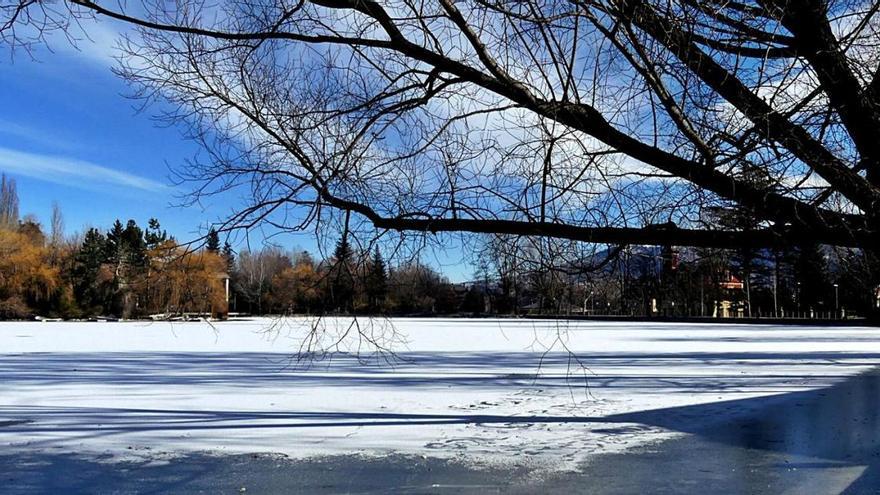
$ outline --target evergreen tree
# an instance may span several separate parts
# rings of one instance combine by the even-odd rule
[[[151,218],[148,223],[148,226],[144,235],[145,242],[148,249],[154,249],[169,239],[166,231],[161,229],[159,221],[155,218]]]
[[[118,261],[124,259],[125,255],[124,234],[125,229],[120,220],[117,219],[112,227],[108,232],[106,238],[106,252],[108,257],[108,261]]]
[[[206,247],[207,251],[215,254],[220,252],[220,241],[218,232],[212,226],[207,236]]]
[[[115,264],[117,276],[123,277],[126,271],[145,267],[147,259],[147,243],[143,232],[134,220],[129,220],[124,228],[121,221],[117,220],[107,235],[107,253],[109,257],[109,261]]]
[[[828,274],[827,259],[821,248],[818,244],[807,244],[799,247],[794,263],[795,278],[797,282],[796,296],[800,310],[807,313],[811,310],[829,310],[833,304],[832,284]]]
[[[839,307],[849,315],[854,312],[877,319],[876,295],[877,280],[880,280],[880,253],[874,249],[849,249],[844,252],[834,280],[839,286]]]
[[[146,266],[148,260],[147,255],[147,248],[142,229],[138,226],[134,220],[129,220],[123,233],[123,240],[127,253],[127,257],[126,261],[131,269],[136,271]]]
[[[95,313],[103,311],[107,305],[106,294],[99,279],[99,275],[102,265],[108,261],[108,243],[104,235],[96,229],[92,228],[86,233],[83,243],[74,258],[73,277],[74,295],[81,309],[88,313]]]
[[[228,241],[224,243],[222,250],[221,256],[225,262],[225,267],[229,280],[229,311],[237,311],[237,298],[238,274],[236,267],[236,256],[231,245]]]
[[[354,292],[354,282],[352,261],[353,255],[346,235],[343,235],[341,239],[337,242],[334,252],[334,257],[330,283],[332,301],[336,310],[347,312],[351,310],[353,306]]]
[[[461,305],[460,310],[467,313],[473,313],[474,315],[478,315],[484,312],[485,306],[485,293],[475,284],[468,288]]]
[[[124,318],[129,317],[136,307],[133,295],[132,284],[145,274],[148,263],[147,248],[143,232],[134,220],[129,220],[124,228],[118,219],[107,235],[107,248],[108,260],[113,270],[114,295],[113,308],[115,313]]]
[[[766,275],[767,260],[775,258],[772,253],[753,247],[741,247],[730,251],[730,267],[744,283],[745,311],[745,316],[752,316],[753,279],[757,276],[760,280],[762,275]],[[763,218],[758,212],[748,206],[742,208],[720,208],[714,209],[714,224],[722,229],[746,232],[760,230]],[[759,168],[747,166],[733,175],[745,183],[749,183],[762,190],[773,191],[779,191],[778,183],[771,178],[766,170]]]
[[[387,284],[388,280],[388,276],[385,263],[377,246],[370,262],[366,279],[366,286],[365,290],[369,301],[371,311],[379,311],[383,309],[388,290]]]
[[[352,251],[347,239],[344,235],[337,243],[334,250],[334,257],[337,262],[347,262],[351,260],[352,255]]]
[[[222,256],[226,262],[226,266],[227,272],[231,277],[235,269],[235,254],[230,243],[226,241],[222,249]]]

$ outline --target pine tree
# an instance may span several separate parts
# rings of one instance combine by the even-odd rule
[[[222,249],[222,257],[225,259],[227,272],[231,277],[235,269],[235,254],[230,243],[226,241]]]
[[[209,231],[207,236],[206,249],[210,252],[215,254],[220,252],[220,241],[218,232],[212,227]]]
[[[832,305],[832,284],[828,273],[827,258],[818,244],[807,244],[799,247],[797,251],[794,266],[795,278],[797,282],[796,296],[800,310],[806,313],[811,310],[828,310]]]
[[[154,249],[169,239],[166,231],[161,229],[161,226],[159,222],[156,218],[151,218],[148,223],[148,226],[144,235],[144,239],[148,249]]]
[[[143,232],[134,220],[129,220],[124,228],[118,219],[107,235],[107,246],[108,260],[113,268],[113,279],[115,291],[113,307],[116,314],[124,318],[129,317],[134,309],[135,303],[133,296],[132,284],[145,274],[148,263],[147,246]]]
[[[351,310],[353,305],[354,291],[354,283],[352,261],[352,251],[348,242],[346,234],[337,243],[334,252],[334,257],[331,281],[331,296],[336,309],[343,312],[347,312]]]
[[[334,250],[334,257],[337,262],[346,262],[350,261],[351,257],[352,251],[347,239],[344,235],[337,243]]]
[[[136,271],[141,269],[147,265],[147,248],[142,229],[138,226],[134,220],[129,220],[123,233],[123,240],[127,253],[127,257],[126,261],[132,269]]]
[[[366,279],[366,292],[368,297],[371,310],[376,311],[380,311],[383,307],[387,295],[388,289],[387,285],[388,277],[386,266],[384,261],[378,248],[376,248],[370,263]]]
[[[102,265],[108,261],[108,243],[104,235],[96,229],[92,228],[86,233],[83,243],[75,256],[72,277],[75,297],[82,309],[88,313],[101,311],[105,308],[108,301],[98,278]]]
[[[108,260],[118,261],[124,258],[124,251],[125,247],[124,242],[124,228],[120,220],[117,219],[113,226],[107,234],[106,239],[106,245]]]

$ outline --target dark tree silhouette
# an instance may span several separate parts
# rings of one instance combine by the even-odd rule
[[[80,307],[86,313],[100,313],[105,309],[109,309],[110,304],[106,281],[102,281],[99,276],[102,266],[109,258],[107,240],[105,236],[95,228],[91,228],[87,232],[80,248],[76,253],[73,268],[72,278],[74,282],[74,293]]]
[[[158,247],[169,239],[167,232],[161,228],[159,221],[155,218],[151,218],[148,222],[148,226],[144,235],[144,239],[146,244],[147,249],[154,249]]]
[[[227,271],[230,275],[234,272],[235,262],[235,253],[230,243],[228,241],[224,243],[222,250],[222,255],[226,262],[227,267]]]
[[[374,251],[373,255],[369,263],[365,280],[365,290],[368,300],[369,307],[372,312],[381,311],[388,293],[388,274],[385,262],[377,246]]]
[[[220,252],[220,241],[218,232],[212,227],[209,231],[207,235],[206,242],[206,249],[210,252],[215,253],[215,254]]]
[[[335,311],[349,312],[353,309],[353,305],[355,293],[355,284],[353,252],[348,241],[348,237],[345,233],[337,243],[334,251],[331,270],[329,275],[330,287],[330,294]]]
[[[181,122],[209,151],[210,160],[180,169],[181,178],[196,181],[194,198],[243,185],[254,201],[238,210],[220,230],[271,222],[282,228],[301,230],[335,211],[380,231],[465,232],[552,237],[592,243],[750,247],[811,242],[860,247],[877,245],[880,203],[880,92],[877,3],[860,0],[604,0],[494,1],[328,0],[207,3],[183,0],[172,5],[147,0],[142,8],[83,0],[52,3],[20,0],[0,6],[0,36],[9,45],[26,49],[52,33],[96,17],[116,19],[139,30],[124,40],[121,73],[146,100],[165,99],[179,109],[166,117]],[[707,208],[747,209],[759,222],[757,228],[709,228],[701,220]],[[742,179],[748,170],[760,170],[765,183]]]

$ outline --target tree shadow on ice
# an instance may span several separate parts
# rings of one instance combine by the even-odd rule
[[[592,493],[656,492],[778,493],[787,490],[804,493],[875,493],[880,483],[880,374],[876,371],[852,377],[828,388],[754,398],[599,417],[548,415],[432,414],[348,412],[263,412],[8,406],[0,408],[0,434],[32,435],[36,438],[67,433],[81,439],[135,432],[160,436],[185,430],[220,435],[226,430],[275,429],[280,434],[301,428],[368,427],[396,427],[453,424],[514,425],[577,423],[602,434],[631,433],[632,425],[649,425],[690,434],[634,453],[606,456],[586,466],[582,476],[589,479]],[[554,481],[558,489],[583,487],[584,479],[568,478]],[[37,441],[30,446],[53,446],[50,440]],[[195,468],[185,476],[200,476],[201,471]],[[0,457],[0,464],[10,459]]]
[[[273,386],[290,387],[439,387],[508,389],[513,390],[525,387],[568,388],[586,385],[594,390],[609,389],[675,390],[694,394],[746,391],[750,393],[784,393],[802,387],[806,379],[797,377],[792,369],[820,365],[829,371],[837,367],[871,366],[880,360],[880,353],[762,353],[758,352],[641,354],[637,353],[580,353],[575,356],[564,352],[511,352],[401,353],[398,363],[366,365],[356,356],[341,354],[309,366],[299,366],[284,354],[260,353],[218,353],[176,352],[104,353],[35,353],[7,355],[0,362],[0,378],[5,386],[128,385],[222,386],[237,387]],[[811,386],[830,383],[841,373],[831,371],[826,375],[810,374]],[[742,373],[737,366],[761,369],[760,373]],[[687,372],[689,366],[699,366],[700,372]]]
[[[718,372],[707,375],[681,375],[617,376],[607,373],[589,379],[593,387],[628,387],[659,390],[667,386],[694,393],[715,393],[749,388],[777,395],[599,417],[551,415],[431,414],[299,411],[277,412],[209,411],[70,407],[0,406],[0,435],[32,435],[45,438],[32,444],[51,446],[53,435],[67,433],[81,439],[134,432],[162,435],[183,430],[221,433],[225,430],[273,429],[279,431],[318,427],[390,427],[451,424],[513,425],[578,423],[603,434],[630,433],[632,424],[651,425],[691,435],[633,454],[609,456],[584,468],[601,483],[594,485],[596,492],[652,491],[656,492],[707,491],[770,493],[801,485],[809,493],[872,493],[880,484],[880,374],[873,372],[857,375],[826,388],[793,392],[806,378],[795,380],[791,373],[744,375],[724,370],[726,364],[743,362],[765,368],[808,362],[832,367],[845,357],[849,365],[876,362],[880,355],[872,353],[847,354],[819,353],[759,353],[587,354],[578,357],[605,369],[706,364],[720,367]],[[267,385],[438,387],[508,387],[512,391],[533,384],[539,358],[532,353],[449,353],[411,354],[399,368],[365,368],[352,357],[340,356],[327,368],[333,371],[357,371],[360,376],[334,376],[317,367],[302,371],[285,366],[279,355],[247,353],[100,353],[92,354],[31,354],[6,356],[0,364],[0,377],[5,387],[77,384],[219,385],[249,387]],[[565,367],[570,357],[565,352],[544,355],[541,367]],[[541,386],[572,386],[566,375],[540,377]],[[396,376],[401,371],[424,371],[427,376]]]
[[[29,417],[28,422],[8,421],[0,429],[2,433],[48,433],[71,432],[93,437],[127,432],[212,431],[270,428],[293,431],[297,428],[330,427],[386,427],[449,424],[542,424],[581,423],[599,433],[631,432],[631,424],[651,425],[691,434],[629,453],[603,456],[584,467],[584,472],[551,480],[554,489],[596,493],[781,493],[876,493],[880,479],[880,376],[876,371],[849,378],[828,388],[756,398],[654,410],[605,417],[466,414],[423,414],[344,412],[262,412],[132,409],[4,407],[0,412],[0,417]],[[170,472],[176,483],[191,483],[201,476],[217,477],[218,463],[200,462]],[[65,470],[79,462],[76,458],[65,459],[51,455]],[[371,467],[381,473],[383,460],[372,460]],[[0,455],[0,473],[4,462],[12,462],[12,457]],[[42,456],[33,451],[34,463]],[[85,488],[90,480],[81,480]]]

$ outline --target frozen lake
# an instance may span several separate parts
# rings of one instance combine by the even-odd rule
[[[812,421],[796,414],[803,403],[848,393],[855,376],[880,363],[880,333],[876,328],[513,320],[361,320],[359,329],[348,320],[324,320],[317,334],[311,320],[257,320],[206,323],[0,323],[0,462],[51,457],[69,460],[56,465],[75,466],[84,459],[154,466],[177,459],[201,459],[193,465],[206,465],[218,455],[281,454],[296,462],[320,459],[355,459],[366,467],[384,459],[418,459],[449,468],[452,478],[472,479],[470,472],[505,473],[524,469],[543,479],[562,479],[588,467],[599,477],[609,460],[652,455],[654,444],[698,452],[694,439],[743,447],[727,430],[710,434],[719,425],[736,425],[739,432],[759,429],[754,419],[809,431]],[[866,472],[844,463],[847,447],[838,445],[831,456],[820,451],[794,452],[816,463],[832,463],[843,486]],[[846,421],[875,425],[867,415],[878,403],[863,393],[859,411]],[[294,356],[309,335],[314,349],[336,351],[299,362]],[[793,437],[791,432],[757,450],[787,456],[792,449],[766,447]],[[833,427],[832,414],[810,413],[818,429]],[[857,452],[874,451],[873,434],[864,432]],[[636,479],[638,464],[626,470]]]

